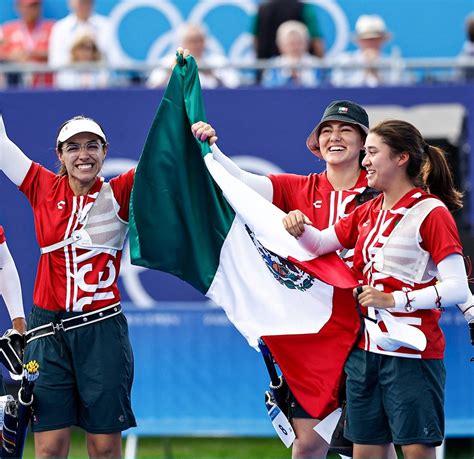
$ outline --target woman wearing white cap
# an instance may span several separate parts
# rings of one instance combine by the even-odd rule
[[[121,311],[117,281],[123,244],[128,228],[128,204],[133,182],[134,169],[107,182],[99,176],[108,148],[105,133],[93,119],[80,116],[67,121],[60,127],[55,149],[61,166],[57,174],[32,161],[7,137],[4,125],[0,118],[0,167],[27,197],[33,209],[37,238],[41,251],[34,291],[34,304],[28,323],[26,358],[38,360],[40,367],[40,376],[35,385],[32,429],[35,434],[36,458],[68,457],[71,426],[76,425],[86,430],[89,457],[121,457],[121,431],[136,425],[130,402],[130,394],[133,377],[133,360],[126,320]]]
[[[309,216],[317,228],[324,229],[352,211],[358,203],[374,196],[367,188],[366,171],[360,167],[360,158],[369,125],[368,115],[362,106],[350,101],[333,101],[328,105],[321,119],[307,139],[307,146],[314,155],[326,162],[326,170],[322,173],[303,176],[288,174],[261,176],[244,171],[220,151],[214,143],[217,139],[215,131],[208,123],[199,122],[192,126],[193,134],[202,140],[208,138],[213,150],[213,155],[229,172],[286,212],[297,209]],[[289,414],[296,436],[292,452],[292,458],[324,458],[328,451],[328,444],[312,428],[338,406],[338,392],[341,388],[341,379],[343,362],[355,340],[359,326],[354,304],[352,310],[353,316],[348,310],[352,305],[335,305],[330,321],[312,340],[305,334],[299,343],[292,341],[291,346],[297,345],[299,352],[291,354],[291,366],[300,368],[297,377],[293,379],[293,372],[287,371],[289,342],[282,343],[265,338],[291,390]],[[332,357],[342,355],[339,371],[331,372],[327,369],[335,360],[321,352],[321,337],[328,343]],[[352,265],[352,251],[340,254],[348,264]],[[325,397],[329,391],[332,397]]]

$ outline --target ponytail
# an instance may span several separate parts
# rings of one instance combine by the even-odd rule
[[[423,164],[421,170],[421,178],[427,191],[439,197],[446,205],[451,212],[461,209],[463,206],[463,193],[459,191],[455,188],[452,171],[450,169],[444,151],[438,147],[427,144],[425,144],[423,149],[426,159]]]

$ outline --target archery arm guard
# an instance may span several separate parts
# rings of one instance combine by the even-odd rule
[[[23,371],[23,364],[24,338],[22,334],[13,329],[8,329],[0,339],[0,362],[12,373],[16,375],[21,375]]]

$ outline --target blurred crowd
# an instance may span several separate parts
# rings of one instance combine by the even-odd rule
[[[184,24],[175,33],[177,46],[188,48],[200,67],[201,84],[205,88],[227,87],[233,88],[248,84],[269,87],[315,87],[323,85],[350,87],[411,84],[417,81],[416,73],[408,71],[400,52],[383,18],[374,14],[361,14],[355,23],[352,38],[356,50],[329,57],[325,55],[325,44],[314,8],[310,5],[296,0],[269,0],[261,3],[252,22],[251,31],[254,38],[254,61],[247,66],[237,65],[225,56],[211,51],[208,45],[209,35],[204,24]],[[68,0],[70,14],[57,21],[44,18],[42,12],[42,0],[14,0],[19,19],[0,24],[0,87],[52,87],[64,89],[101,88],[139,83],[151,88],[164,87],[169,77],[173,54],[160,59],[154,68],[140,71],[124,68],[113,45],[112,29],[108,18],[94,12],[94,0]],[[474,82],[474,13],[465,19],[466,41],[458,57],[458,70],[453,70],[449,78],[454,81]]]

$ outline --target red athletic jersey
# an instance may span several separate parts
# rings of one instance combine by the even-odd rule
[[[121,250],[105,249],[81,249],[73,244],[40,256],[34,291],[34,303],[41,308],[57,311],[89,311],[105,307],[119,302],[120,298],[117,283],[120,268]],[[70,187],[66,176],[61,177],[33,162],[19,190],[25,194],[33,208],[37,241],[40,247],[46,247],[69,237],[73,231],[81,228],[78,217],[86,205],[94,200],[104,181],[99,177],[87,196],[75,196]],[[134,176],[133,169],[110,181],[118,215],[122,221],[128,222],[129,202]]]
[[[343,375],[343,365],[356,339],[359,328],[359,322],[352,293],[348,290],[339,293],[334,297],[331,318],[317,334],[270,336],[264,337],[290,388],[299,403],[312,417],[322,419],[334,410],[339,404],[340,387]],[[303,176],[287,174],[270,176],[273,186],[273,203],[286,212],[298,209],[311,219],[316,228],[325,229],[356,208],[355,197],[367,187],[366,172],[362,171],[354,187],[348,190],[336,191],[329,182],[325,172]],[[350,255],[343,257],[346,262],[352,260]]]
[[[424,284],[410,284],[379,272],[374,267],[373,260],[376,250],[381,246],[408,209],[427,196],[434,197],[419,189],[409,191],[391,210],[382,210],[383,199],[382,195],[359,207],[351,214],[338,222],[335,227],[337,236],[342,245],[347,248],[355,248],[354,255],[354,270],[358,271],[364,280],[364,284],[373,286],[387,293],[403,290],[409,291],[421,289],[436,283],[436,279]],[[427,346],[425,351],[421,352],[403,347],[395,351],[385,351],[374,344],[366,332],[359,344],[360,348],[376,353],[414,358],[435,359],[443,358],[445,341],[438,323],[441,313],[437,308],[427,310],[417,310],[410,313],[397,313],[389,311],[395,317],[401,317],[403,322],[418,327],[425,335],[427,339]],[[450,254],[462,254],[462,248],[458,232],[453,217],[445,206],[436,208],[429,213],[420,228],[421,247],[430,253],[432,260],[437,264]],[[383,323],[379,322],[381,329],[385,331]]]
[[[45,54],[43,58],[37,57],[27,60],[30,62],[46,63],[48,48],[49,38],[54,21],[50,20],[42,20],[35,26],[33,30],[29,30],[23,21],[18,20],[5,23],[1,28],[2,40],[0,44],[0,58],[4,60],[11,60],[15,61],[14,55],[20,51],[26,51],[30,53],[38,53]],[[31,86],[35,87],[42,86],[51,86],[53,81],[52,73],[38,74],[32,76]]]
[[[366,170],[362,170],[356,183],[351,189],[336,191],[327,179],[326,172],[304,176],[290,174],[270,175],[273,186],[273,203],[285,212],[289,212],[293,210],[300,210],[312,221],[313,226],[321,230],[331,226],[354,210],[356,206],[356,196],[362,193],[367,186]],[[347,264],[352,267],[353,250],[344,253],[342,257]]]
[[[356,205],[355,197],[367,187],[366,170],[360,172],[356,185],[350,189],[338,191],[334,190],[327,178],[326,172],[304,176],[289,174],[270,175],[273,187],[273,203],[283,211],[287,212],[298,209],[310,218],[317,229],[324,229],[334,224],[341,218],[353,211]]]
[[[2,226],[0,224],[0,244],[5,242],[6,238],[5,240],[4,230]]]

